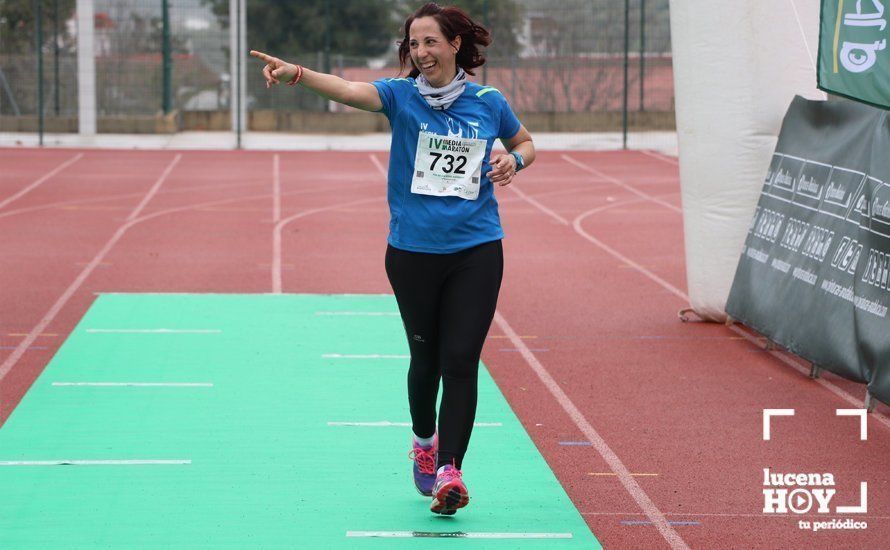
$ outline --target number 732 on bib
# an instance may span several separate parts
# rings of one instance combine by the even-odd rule
[[[476,200],[479,194],[481,171],[486,149],[486,141],[482,139],[447,137],[428,132],[419,132],[411,189],[412,193],[435,196],[454,196],[469,200]]]

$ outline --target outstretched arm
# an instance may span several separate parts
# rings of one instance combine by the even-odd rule
[[[327,99],[366,111],[380,111],[383,106],[376,88],[373,84],[362,82],[351,82],[334,75],[314,71],[282,60],[259,51],[251,50],[250,55],[266,62],[263,72],[267,88],[282,81],[289,82],[302,70],[299,80],[300,85]]]

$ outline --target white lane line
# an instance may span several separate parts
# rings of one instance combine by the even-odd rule
[[[158,191],[182,157],[181,153],[177,154],[129,216],[124,224],[117,231],[58,299],[44,316],[0,366],[0,382],[4,379],[39,334],[43,333],[59,312],[92,272],[104,259],[114,245],[119,241],[130,226],[134,224],[137,216]]]
[[[629,470],[599,434],[544,367],[511,327],[500,311],[496,311],[494,320],[503,332],[520,352],[523,357],[545,386],[583,434],[603,458],[625,488],[673,549],[688,549],[687,544],[668,522],[664,515],[640,486]]]
[[[677,296],[687,304],[689,299],[685,292],[672,285],[651,271],[615,250],[586,232],[582,227],[581,222],[589,216],[605,208],[601,207],[583,213],[575,218],[572,225],[576,233],[634,269],[668,290]]]
[[[552,210],[548,208],[529,195],[523,192],[514,184],[509,186],[512,191],[520,196],[520,198],[531,204],[552,217],[563,225],[569,225],[569,222],[564,218]]]
[[[113,333],[136,334],[217,334],[222,333],[222,330],[216,329],[173,329],[160,328],[156,329],[86,329],[86,333],[93,333],[106,334]]]
[[[492,539],[569,539],[573,537],[572,533],[545,533],[517,532],[513,533],[505,532],[436,532],[414,531],[346,531],[346,537],[399,538],[451,538]]]
[[[281,192],[280,169],[280,158],[278,153],[273,156],[273,223],[278,223],[281,218]]]
[[[201,207],[268,198],[268,194],[211,201],[166,209],[137,217],[147,202],[157,191],[172,169],[179,161],[182,155],[178,153],[143,201],[138,205],[125,225],[121,227],[87,267],[81,273],[57,301],[50,310],[19,345],[16,349],[0,366],[0,383],[26,351],[34,340],[52,321],[61,309],[89,276],[96,267],[126,232],[133,226],[166,215],[195,210]],[[299,195],[319,192],[327,189],[311,189],[290,192],[286,195]],[[365,184],[347,188],[346,190],[360,189],[371,186]],[[96,294],[121,294],[112,292],[95,293]],[[166,295],[170,293],[147,293],[151,294]],[[382,296],[392,296],[392,294],[378,294]]]
[[[601,241],[586,232],[581,226],[581,222],[586,218],[591,215],[609,208],[643,200],[651,200],[648,196],[644,197],[642,193],[637,193],[641,198],[613,203],[587,211],[576,217],[572,225],[576,233],[634,269],[677,296],[686,303],[690,302],[687,294],[669,283],[648,269],[613,249]],[[820,378],[815,381],[848,403],[859,408],[864,407],[864,401],[858,399],[839,387],[824,378]],[[773,349],[770,354],[804,374],[809,375],[809,367],[800,364]],[[758,340],[734,324],[730,329],[760,347]],[[886,427],[890,429],[890,419],[884,415],[875,411],[872,415],[877,421]],[[548,210],[541,210],[548,215],[552,215]],[[655,200],[654,202],[665,205],[662,201]],[[669,164],[673,164],[665,159],[660,159]]]
[[[564,160],[585,171],[614,184],[630,192],[643,198],[664,206],[669,209],[682,214],[682,209],[670,203],[639,190],[632,186],[625,183],[619,179],[608,175],[598,170],[584,164],[567,155],[560,155]]]
[[[281,265],[282,259],[282,233],[285,226],[294,220],[317,213],[357,205],[384,200],[385,199],[379,198],[359,200],[347,202],[309,210],[296,214],[285,219],[280,219],[280,212],[276,214],[277,219],[273,233],[273,257],[272,280],[272,294],[281,294],[283,285]],[[380,163],[373,154],[369,155],[372,162],[386,180],[386,172]]]
[[[378,171],[385,180],[388,176],[386,168],[382,165],[381,161],[377,158],[375,154],[369,154],[370,159],[377,169]]]
[[[73,460],[64,459],[60,460],[34,461],[0,461],[0,466],[49,466],[70,465],[85,466],[100,465],[98,466],[115,465],[188,465],[193,462],[190,460]]]
[[[53,382],[51,386],[56,386],[60,387],[69,386],[102,387],[213,387],[213,383],[156,383],[134,382]]]
[[[281,233],[277,229],[281,221],[281,204],[280,167],[279,156],[276,154],[273,159],[273,223],[276,227],[273,231],[273,254],[271,268],[273,292],[278,293],[281,291],[282,256]]]
[[[317,311],[314,315],[323,316],[399,316],[399,312],[370,312],[348,311]]]
[[[818,383],[825,389],[833,393],[844,401],[858,408],[865,408],[864,400],[860,400],[838,386],[823,378],[819,378],[814,381]],[[803,374],[809,376],[810,368],[788,357],[777,350],[769,350],[769,354]],[[735,324],[728,328],[761,348],[762,345],[758,338],[750,334]],[[890,418],[875,410],[871,415],[874,419],[887,428],[890,428]],[[682,297],[688,304],[689,298],[684,293]],[[671,165],[672,163],[666,160],[660,159]]]
[[[282,272],[281,268],[282,248],[282,235],[284,227],[294,220],[317,213],[355,205],[384,200],[380,197],[376,197],[371,199],[365,199],[336,204],[304,211],[279,221],[276,225],[273,232],[273,259],[272,280],[272,290],[273,294],[282,294]]]
[[[327,426],[335,426],[339,427],[344,426],[367,427],[410,427],[413,425],[409,422],[400,422],[378,421],[376,422],[327,422]],[[473,427],[501,427],[504,425],[499,422],[492,422],[488,423],[482,422],[474,422]]]
[[[79,153],[61,164],[23,189],[0,202],[0,209],[1,209],[39,186],[57,174],[77,161],[84,156],[84,153]]]
[[[673,158],[656,151],[640,150],[638,151],[645,155],[665,162],[676,166],[680,165],[678,159]]]
[[[588,192],[593,189],[590,185],[586,185],[583,187],[564,190],[536,193],[534,196],[536,200],[546,197],[553,197],[571,194]],[[499,204],[513,203],[525,200],[524,196],[520,196],[516,197],[506,197],[502,199],[498,199]],[[509,188],[514,188],[512,182]]]
[[[125,194],[107,195],[89,199],[85,199],[44,204],[39,206],[27,207],[0,213],[0,218],[54,208],[64,208],[76,205],[90,204],[137,197],[141,196],[141,193],[129,193]],[[160,194],[172,195],[210,189],[217,191],[223,189],[230,188],[253,187],[257,184],[217,184],[208,186],[187,186],[175,190],[165,191]]]
[[[410,355],[386,355],[376,354],[356,355],[334,354],[323,354],[322,358],[353,359],[410,359]]]
[[[580,214],[573,222],[573,227],[577,233],[621,261],[677,296],[686,303],[690,302],[687,294],[644,267],[623,255],[584,231],[581,225],[582,220],[601,209],[597,209]],[[820,378],[815,381],[848,403],[858,408],[864,408],[864,401],[856,398],[847,392],[824,378]],[[793,367],[803,374],[809,376],[809,367],[801,364],[772,349],[769,353],[781,361]],[[757,345],[762,347],[756,338],[737,326],[732,324],[729,329]],[[871,416],[886,427],[890,429],[890,419],[876,411]]]
[[[821,385],[822,387],[831,392],[844,401],[857,408],[864,408],[864,401],[856,398],[843,389],[824,378],[820,377],[812,381]],[[809,365],[804,365],[780,351],[775,349],[767,351],[769,354],[780,361],[790,366],[805,376],[809,377],[810,371]],[[738,334],[759,348],[763,350],[763,342],[734,323],[729,329]],[[890,429],[890,419],[882,413],[875,411],[870,414],[871,418],[877,421],[885,427]]]

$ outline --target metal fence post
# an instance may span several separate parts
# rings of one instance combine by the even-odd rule
[[[169,5],[169,0],[162,0],[162,74],[163,86],[162,109],[164,114],[168,114],[172,109],[172,71],[171,48]]]
[[[34,0],[34,6],[36,23],[35,34],[35,44],[37,52],[37,94],[38,128],[39,145],[43,147],[44,141],[44,101],[43,78],[43,55],[42,8],[40,0]]]
[[[630,0],[624,0],[624,8],[624,72],[622,116],[622,137],[623,149],[627,150],[628,132],[628,115],[629,61],[629,49],[630,45],[629,28],[629,16]]]
[[[645,8],[646,0],[640,0],[640,26],[639,71],[639,111],[645,111],[644,100],[644,86],[645,54]]]
[[[236,146],[239,151],[242,147],[242,118],[243,114],[242,109],[242,64],[241,57],[244,53],[241,51],[242,35],[242,28],[241,23],[242,13],[241,0],[236,0],[236,18],[235,22],[236,28],[236,47],[232,54],[235,60],[236,67],[235,80],[234,80],[237,91],[236,96],[236,107],[237,111],[236,118],[236,130],[237,140]]]
[[[53,42],[54,64],[54,113],[56,117],[60,116],[60,74],[59,60],[60,56],[59,37],[59,27],[58,23],[59,17],[58,0],[53,0]]]

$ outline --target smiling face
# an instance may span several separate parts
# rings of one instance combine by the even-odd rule
[[[461,40],[459,35],[450,44],[434,17],[419,17],[412,22],[409,33],[409,50],[412,61],[417,68],[426,78],[433,87],[442,87],[449,83],[457,74],[456,61],[456,55],[460,47]]]

